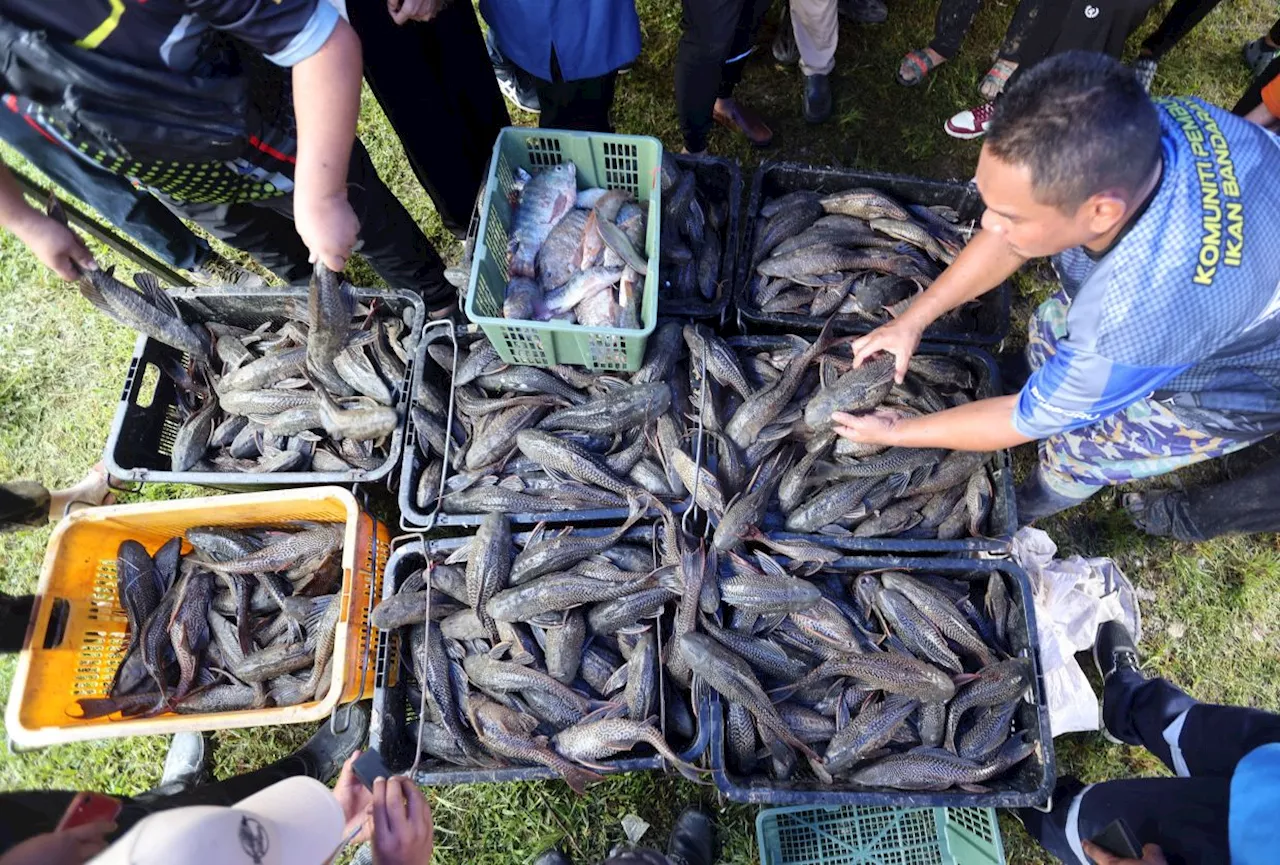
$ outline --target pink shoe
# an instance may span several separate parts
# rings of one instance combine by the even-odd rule
[[[960,112],[947,121],[945,129],[948,135],[958,139],[968,140],[979,138],[986,134],[994,114],[995,108],[995,102],[987,102],[977,107]]]

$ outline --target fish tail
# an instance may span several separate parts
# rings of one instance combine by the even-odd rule
[[[557,760],[554,769],[561,774],[565,781],[576,794],[583,795],[589,785],[604,780],[603,776],[596,772],[563,760]]]

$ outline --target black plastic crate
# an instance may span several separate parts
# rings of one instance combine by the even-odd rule
[[[135,482],[187,483],[233,490],[278,488],[302,485],[369,483],[387,478],[399,460],[404,434],[404,422],[393,432],[386,459],[377,469],[336,472],[292,472],[264,473],[172,471],[170,453],[180,424],[174,383],[160,372],[158,364],[165,358],[186,358],[182,351],[139,335],[103,456],[109,473],[115,478]],[[300,304],[305,311],[309,291],[304,288],[275,288],[262,290],[179,288],[168,291],[187,321],[213,321],[253,329],[267,322],[284,323],[286,309]],[[374,301],[406,321],[408,333],[416,336],[421,329],[426,310],[421,298],[411,291],[357,288],[354,293],[362,301]],[[403,417],[407,416],[414,362],[410,356],[400,388],[397,410]],[[157,382],[152,394],[142,393],[149,377]]]
[[[904,204],[945,205],[957,210],[962,224],[979,220],[985,207],[976,189],[968,185],[887,173],[857,171],[833,167],[823,168],[780,162],[766,162],[754,174],[748,205],[734,296],[740,325],[747,332],[815,333],[821,329],[825,319],[794,313],[772,313],[763,311],[752,302],[750,290],[754,269],[750,263],[756,232],[763,221],[757,215],[764,200],[800,190],[834,193],[857,187],[867,187],[884,191]],[[978,328],[971,332],[956,331],[936,322],[925,331],[926,339],[975,345],[995,345],[1005,337],[1010,325],[1011,287],[1007,281],[978,300]],[[878,326],[854,316],[836,316],[834,328],[840,334],[858,334],[868,332]]]
[[[370,733],[370,747],[377,750],[393,773],[406,774],[414,767],[417,747],[416,719],[419,708],[409,700],[406,678],[401,669],[400,639],[398,631],[392,638],[379,641]],[[417,784],[444,786],[459,784],[543,780],[554,780],[560,776],[544,766],[514,766],[490,769],[462,767],[423,758],[412,777]],[[386,563],[382,598],[392,597],[407,577],[417,569],[423,567],[429,556],[443,558],[471,539],[464,537],[424,541],[419,538],[400,545]],[[686,762],[694,763],[704,754],[710,741],[717,704],[713,695],[707,695],[696,709],[697,731],[694,741],[677,754]],[[602,774],[659,770],[665,765],[661,757],[654,755],[601,761],[608,767]],[[647,540],[652,538],[652,527],[630,530],[623,539]],[[603,533],[608,529],[579,529],[582,534]],[[529,534],[517,534],[513,540],[524,542]]]
[[[979,553],[1006,555],[1018,526],[1011,454],[1007,449],[995,453],[989,463],[993,488],[992,504],[988,524],[991,528],[990,537],[947,540],[888,537],[864,538],[786,532],[783,519],[773,500],[760,529],[773,538],[802,539],[819,543],[837,550],[853,553],[915,553],[956,554]],[[941,355],[965,361],[978,377],[978,392],[986,396],[1000,396],[1003,392],[999,369],[991,355],[979,349],[965,346],[921,343],[917,355]],[[786,345],[786,338],[773,336],[730,337],[726,342],[733,348],[753,348],[762,351]]]
[[[723,244],[720,275],[721,285],[719,295],[714,301],[698,302],[685,302],[659,295],[659,316],[722,320],[736,284],[736,269],[740,243],[742,184],[741,170],[737,162],[718,157],[702,155],[673,154],[674,160],[682,170],[693,170],[697,189],[710,199],[726,201],[728,205],[728,217]]]
[[[818,573],[857,573],[874,570],[892,570],[927,573],[970,579],[979,601],[990,573],[1004,574],[1015,608],[1022,612],[1009,636],[1016,656],[1031,658],[1035,670],[1031,691],[1033,703],[1022,701],[1015,714],[1019,729],[1028,730],[1041,749],[1022,763],[1017,774],[1008,780],[986,782],[991,792],[973,793],[957,789],[939,792],[906,791],[889,788],[861,788],[839,782],[825,788],[812,776],[782,782],[766,776],[745,777],[732,774],[725,755],[723,714],[712,714],[709,756],[717,788],[731,801],[756,804],[837,806],[848,805],[915,807],[1022,807],[1043,805],[1050,797],[1056,778],[1056,763],[1052,738],[1031,586],[1023,569],[1008,561],[879,556],[842,558]]]
[[[415,496],[418,481],[425,466],[425,461],[417,446],[416,432],[411,413],[406,411],[405,432],[398,495],[401,527],[407,531],[429,530],[434,527],[438,501],[430,508],[418,508]],[[413,405],[413,395],[418,391],[422,377],[428,373],[450,375],[442,372],[426,353],[432,343],[443,341],[447,343],[451,350],[462,343],[452,327],[442,322],[424,328],[415,354],[409,405]],[[442,474],[442,482],[448,476],[447,468]],[[452,379],[448,383],[452,395]]]

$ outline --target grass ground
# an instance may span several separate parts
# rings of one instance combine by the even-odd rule
[[[932,177],[967,179],[976,157],[977,144],[951,141],[941,130],[947,116],[976,102],[976,86],[1012,12],[1011,1],[986,3],[959,59],[913,91],[896,86],[892,78],[901,54],[928,41],[933,19],[933,0],[891,0],[891,21],[875,28],[843,27],[838,59],[835,118],[822,128],[806,127],[800,116],[798,70],[775,68],[766,48],[778,16],[771,12],[761,34],[762,50],[750,65],[737,95],[769,116],[778,138],[771,151],[757,152],[719,130],[710,139],[713,151],[743,160],[746,177],[762,157],[894,171]],[[1229,539],[1196,545],[1149,539],[1134,531],[1108,492],[1086,507],[1044,525],[1066,554],[1111,555],[1142,591],[1147,636],[1142,647],[1152,669],[1177,681],[1201,699],[1280,709],[1280,546],[1274,536]],[[73,482],[100,454],[133,344],[132,336],[92,311],[79,295],[50,277],[11,237],[0,238],[0,477],[39,479],[52,487]],[[754,808],[721,805],[711,790],[664,778],[641,776],[612,779],[578,799],[556,782],[434,790],[439,863],[524,863],[552,842],[562,842],[579,863],[597,858],[622,837],[621,818],[632,812],[654,825],[650,838],[662,839],[680,805],[695,798],[719,811],[727,861],[742,865],[755,860]],[[37,753],[0,755],[0,789],[87,788],[123,795],[144,791],[159,779],[165,741],[145,738],[52,748]],[[1265,0],[1239,0],[1220,6],[1161,66],[1155,89],[1161,93],[1192,93],[1229,107],[1248,82],[1237,48],[1270,26],[1276,7]],[[638,0],[646,48],[635,69],[620,81],[615,120],[620,131],[654,134],[672,149],[681,147],[671,96],[673,59],[679,34],[679,6],[672,2]],[[446,238],[375,103],[366,98],[361,131],[384,178],[450,256],[458,247]],[[1057,740],[1059,769],[1092,781],[1161,769],[1141,752],[1107,744],[1097,735],[1072,735]],[[216,773],[223,777],[257,767],[296,746],[308,731],[280,728],[216,734]],[[0,591],[23,592],[34,587],[49,529],[0,536]],[[1011,863],[1051,862],[1007,819],[1005,837]],[[0,657],[0,697],[7,698],[15,660]],[[1042,286],[1024,279],[1020,322]],[[185,489],[148,490],[147,496],[190,494]]]

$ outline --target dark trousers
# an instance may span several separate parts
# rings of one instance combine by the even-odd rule
[[[107,171],[78,156],[65,146],[50,139],[14,111],[0,108],[0,136],[62,189],[100,213],[105,219],[155,254],[158,258],[173,268],[188,270],[199,266],[212,254],[207,242],[195,234],[160,201],[145,190],[134,187],[127,178]]]
[[[1280,456],[1259,466],[1244,476],[1216,484],[1190,489],[1184,493],[1169,493],[1153,505],[1167,509],[1161,522],[1162,528],[1167,524],[1167,534],[1184,541],[1200,541],[1230,533],[1280,532],[1280,500],[1276,497],[1280,488]]]
[[[929,47],[947,59],[954,59],[980,8],[982,0],[941,0],[936,14],[934,37]],[[999,58],[1017,61],[1023,40],[1045,4],[1045,0],[1023,0],[1016,8],[998,54]]]
[[[759,26],[770,5],[770,0],[682,0],[682,34],[676,56],[675,81],[676,104],[686,148],[692,152],[704,151],[713,121],[713,109],[716,98],[729,98],[741,78]],[[788,19],[782,26],[791,26]]]
[[[1158,843],[1171,865],[1229,862],[1228,819],[1230,780],[1239,761],[1258,746],[1280,741],[1280,716],[1254,709],[1198,703],[1165,679],[1147,679],[1133,671],[1119,671],[1108,679],[1104,691],[1104,720],[1108,729],[1126,743],[1145,747],[1180,777],[1133,779],[1106,782],[1085,787],[1073,779],[1063,779],[1055,792],[1051,814],[1029,809],[1019,810],[1029,833],[1063,862],[1086,864],[1078,843],[1099,835],[1114,820],[1121,819],[1141,844]]]
[[[348,175],[348,196],[360,224],[358,251],[390,287],[414,290],[431,306],[451,299],[454,289],[445,281],[443,261],[404,207],[380,180],[364,146],[357,140],[353,147]],[[194,204],[163,199],[174,212],[199,224],[215,236],[244,251],[290,284],[307,284],[313,270],[308,251],[293,226],[293,198],[291,194],[250,203],[232,204]]]
[[[1143,51],[1157,60],[1161,58],[1192,30],[1211,11],[1219,4],[1222,0],[1177,0],[1156,29],[1142,44]]]
[[[123,807],[116,821],[118,829],[110,840],[115,840],[144,818],[155,812],[189,806],[230,806],[284,779],[300,775],[314,776],[319,773],[304,757],[292,755],[258,770],[223,780],[199,785],[177,792],[154,791],[122,799]],[[76,793],[72,791],[18,791],[0,793],[0,854],[20,842],[39,834],[52,832]]]
[[[1262,73],[1253,80],[1248,88],[1232,110],[1236,114],[1242,116],[1247,114],[1259,105],[1261,101],[1261,90],[1271,81],[1280,75],[1280,55],[1269,63]],[[1273,41],[1280,42],[1280,20],[1270,34]]]
[[[1027,28],[1016,56],[1019,66],[1006,85],[1006,91],[1020,75],[1048,57],[1073,50],[1081,50],[1105,53],[1117,58],[1122,55],[1127,38],[1138,28],[1157,0],[1067,0],[1061,3],[1042,3]]]
[[[615,92],[617,72],[613,71],[602,76],[571,81],[558,80],[550,81],[530,75],[534,83],[540,106],[539,124],[541,128],[562,129],[610,133],[614,131],[610,115]]]
[[[461,2],[448,3],[431,22],[410,22],[400,27],[390,18],[385,0],[348,0],[351,22],[364,45],[364,75],[403,146],[413,173],[430,196],[446,228],[459,236],[465,233],[499,132],[511,122],[485,51],[484,40],[472,4]]]

